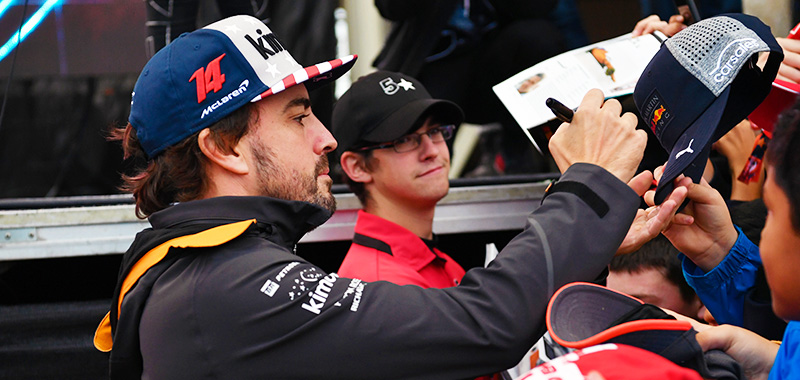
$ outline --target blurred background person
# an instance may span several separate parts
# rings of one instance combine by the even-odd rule
[[[648,303],[677,312],[681,314],[699,320],[703,322],[706,310],[699,298],[683,277],[680,260],[678,258],[679,251],[662,235],[658,235],[633,253],[616,256],[609,265],[609,273],[607,279],[607,287],[628,294]]]

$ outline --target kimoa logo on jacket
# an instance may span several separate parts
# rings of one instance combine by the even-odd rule
[[[325,304],[332,288],[338,278],[337,273],[330,273],[319,281],[313,292],[308,293],[310,299],[308,303],[304,303],[300,306],[306,310],[318,315]]]

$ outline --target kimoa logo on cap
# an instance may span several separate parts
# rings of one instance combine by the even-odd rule
[[[759,45],[757,40],[753,38],[742,38],[733,41],[726,46],[720,54],[718,58],[716,67],[707,74],[713,76],[713,80],[719,83],[727,81],[733,72],[741,62],[740,61],[750,56],[750,51]]]
[[[392,95],[398,92],[401,87],[406,91],[413,90],[417,90],[412,83],[403,78],[401,78],[399,83],[395,82],[393,78],[388,77],[380,81],[380,85],[386,95]]]
[[[255,30],[258,35],[255,39],[249,35],[246,34],[244,37],[258,52],[265,60],[278,53],[285,50],[285,49],[274,34],[270,33],[264,35],[260,28]]]

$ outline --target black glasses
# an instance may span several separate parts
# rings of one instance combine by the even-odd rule
[[[403,136],[391,142],[359,148],[357,151],[362,151],[388,148],[392,148],[399,153],[409,152],[417,148],[421,143],[421,139],[423,135],[427,135],[431,140],[433,142],[440,142],[448,140],[454,135],[455,125],[444,125],[433,128],[423,133],[414,133]]]

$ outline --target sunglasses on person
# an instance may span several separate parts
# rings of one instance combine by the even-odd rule
[[[411,151],[417,148],[421,143],[422,136],[426,135],[435,143],[442,142],[448,140],[454,135],[455,125],[450,124],[432,128],[425,132],[421,133],[414,133],[403,136],[391,142],[358,148],[357,151],[363,151],[388,148],[392,148],[398,153],[402,153]]]

